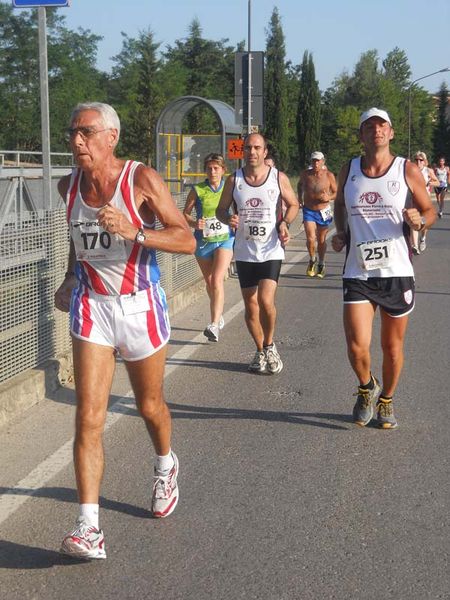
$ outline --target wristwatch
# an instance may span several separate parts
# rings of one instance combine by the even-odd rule
[[[146,236],[143,228],[139,228],[139,229],[135,237],[135,242],[141,245],[145,243],[146,239]]]

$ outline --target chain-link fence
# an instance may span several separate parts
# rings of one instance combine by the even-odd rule
[[[69,245],[69,239],[64,207],[61,202],[52,210],[41,209],[42,199],[38,197],[43,185],[36,186],[36,197],[32,192],[33,186],[23,178],[0,178],[0,384],[30,368],[34,368],[70,350],[70,339],[67,315],[54,309],[54,293],[62,281],[66,270]],[[162,275],[162,283],[169,299],[190,285],[201,280],[201,273],[194,257],[157,252]],[[187,192],[174,195],[178,208],[183,209]],[[56,180],[52,184],[54,197],[57,198]]]

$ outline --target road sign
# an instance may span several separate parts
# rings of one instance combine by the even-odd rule
[[[71,0],[12,0],[13,7],[24,8],[30,8],[42,6],[43,7],[66,7],[70,6]]]
[[[244,140],[241,138],[229,138],[227,141],[227,158],[231,160],[234,159],[243,159],[243,150]]]

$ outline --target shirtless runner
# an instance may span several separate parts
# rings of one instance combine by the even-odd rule
[[[311,154],[311,167],[301,172],[298,184],[298,196],[300,205],[303,210],[303,219],[307,242],[307,249],[310,257],[307,272],[307,276],[323,278],[325,274],[325,266],[324,261],[326,250],[326,239],[328,228],[332,221],[332,211],[330,203],[335,200],[337,189],[335,177],[325,166],[325,158],[322,152],[316,151]],[[317,245],[318,262],[316,256],[316,247]]]

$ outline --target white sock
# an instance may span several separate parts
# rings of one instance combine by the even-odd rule
[[[157,471],[164,472],[168,471],[174,466],[174,462],[171,450],[167,455],[161,456],[157,455],[156,458],[156,462],[155,467]]]
[[[94,526],[95,528],[99,529],[99,504],[83,503],[85,504],[80,504],[80,515],[86,518],[90,525]]]

